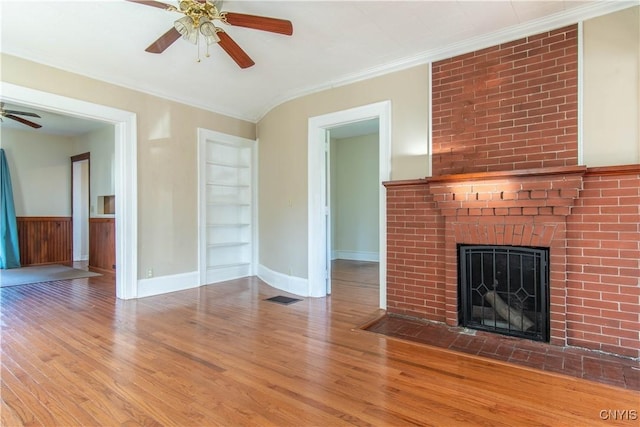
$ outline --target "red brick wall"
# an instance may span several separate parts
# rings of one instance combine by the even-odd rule
[[[577,164],[577,25],[567,27],[433,63],[432,71],[433,176],[462,173],[527,169],[560,166],[572,166]]]
[[[427,187],[423,185],[408,185],[387,188],[387,308],[392,313],[438,321],[442,321],[445,316],[444,278],[444,219],[438,212]]]
[[[567,304],[568,344],[636,357],[640,356],[640,167],[628,174],[609,174],[595,171],[584,176],[584,188],[567,222]]]

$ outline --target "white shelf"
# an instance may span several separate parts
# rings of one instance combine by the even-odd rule
[[[248,203],[244,203],[226,202],[207,202],[208,207],[209,206],[232,207],[249,207],[252,206]]]
[[[206,269],[211,270],[225,268],[237,267],[250,266],[251,262],[240,262],[236,263],[222,264],[210,266]]]
[[[248,184],[236,184],[228,183],[214,182],[208,181],[206,184],[210,186],[217,187],[238,188],[248,188],[251,186]]]
[[[230,247],[248,245],[251,243],[249,242],[226,242],[224,243],[213,243],[207,244],[208,249],[209,248],[219,248]]]
[[[249,169],[250,167],[249,165],[241,164],[234,164],[216,161],[206,161],[207,165],[224,167],[236,169]]]

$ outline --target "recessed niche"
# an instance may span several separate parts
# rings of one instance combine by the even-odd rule
[[[115,214],[115,195],[106,195],[104,196],[98,196],[98,214]]]

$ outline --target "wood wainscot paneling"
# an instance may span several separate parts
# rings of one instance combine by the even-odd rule
[[[102,272],[115,272],[116,265],[115,258],[115,218],[90,218],[89,223],[89,269]]]
[[[72,261],[72,221],[71,217],[17,217],[18,235],[19,241],[21,265],[24,266],[55,263],[70,264]]]

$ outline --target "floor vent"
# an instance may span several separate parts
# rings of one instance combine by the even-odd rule
[[[265,301],[275,302],[276,303],[286,305],[301,301],[301,299],[294,298],[283,296],[277,296],[265,299]]]

